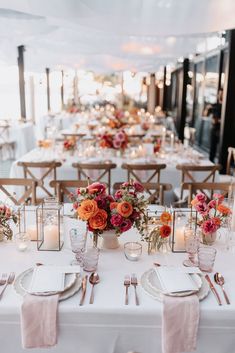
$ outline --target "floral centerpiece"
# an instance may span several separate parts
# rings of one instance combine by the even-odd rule
[[[163,211],[161,215],[159,220],[154,220],[152,224],[151,225],[151,221],[149,221],[152,229],[149,233],[149,229],[147,226],[147,234],[144,235],[143,240],[149,241],[148,242],[148,251],[149,255],[152,251],[160,250],[158,251],[164,252],[168,252],[169,248],[169,238],[171,234],[172,229],[171,226],[172,218],[171,214],[167,211]]]
[[[0,204],[0,241],[2,241],[5,237],[10,240],[12,239],[12,237],[13,233],[9,223],[10,223],[11,219],[16,225],[18,221],[18,218],[14,211],[9,207],[3,204]]]
[[[75,151],[76,147],[76,139],[72,138],[70,138],[65,140],[64,139],[63,146],[64,150],[67,151],[73,151],[71,152]]]
[[[147,220],[146,203],[143,193],[144,189],[140,183],[133,181],[122,184],[120,189],[112,196],[107,194],[105,185],[97,182],[92,184],[85,188],[79,188],[77,191],[77,195],[74,199],[74,208],[78,217],[82,220],[87,222],[88,230],[93,233],[95,243],[97,244],[98,235],[103,235],[103,239],[107,241],[104,247],[113,248],[118,246],[117,236],[127,231],[133,227],[137,228],[141,234],[144,232],[145,224]],[[112,244],[108,241],[111,237],[113,241]]]
[[[199,219],[198,224],[201,228],[202,238],[203,243],[207,244],[211,244],[215,241],[216,237],[216,233],[219,228],[224,224],[226,220],[231,214],[231,210],[227,206],[223,204],[224,196],[220,194],[214,194],[212,199],[207,203],[207,196],[203,193],[198,193],[192,201],[191,203],[199,215]]]
[[[102,136],[101,135],[100,145],[101,147],[106,148],[110,148],[124,151],[127,146],[128,142],[128,138],[127,134],[123,131],[120,131],[113,135],[114,134],[111,134],[107,133]]]

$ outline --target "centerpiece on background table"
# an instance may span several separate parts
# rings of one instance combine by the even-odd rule
[[[64,151],[68,152],[66,151],[70,152],[71,155],[73,155],[75,150],[76,150],[76,139],[72,137],[70,138],[69,138],[65,140],[64,139],[63,145]]]
[[[9,240],[11,240],[13,235],[13,232],[10,225],[10,222],[13,221],[13,223],[17,224],[18,220],[18,217],[16,213],[9,207],[3,204],[0,204],[0,241],[3,241],[4,239],[5,238]]]
[[[118,236],[123,233],[134,227],[142,234],[143,234],[147,220],[147,203],[143,194],[144,188],[139,182],[131,181],[122,184],[120,189],[112,196],[107,194],[105,185],[97,182],[92,184],[85,188],[79,188],[77,191],[77,195],[74,200],[74,208],[79,218],[87,223],[88,230],[93,233],[93,238],[95,246],[97,246],[98,236],[102,236],[103,240],[103,247],[106,248],[113,249],[119,247]]]
[[[116,150],[121,152],[122,154],[127,147],[128,143],[128,137],[125,131],[118,131],[118,132],[114,134],[106,133],[105,134],[101,136],[100,142],[100,146],[103,148],[108,148]]]
[[[201,229],[202,238],[202,242],[207,245],[213,244],[216,239],[217,235],[217,231],[221,226],[225,225],[226,221],[231,214],[230,208],[223,204],[224,196],[220,194],[214,194],[212,199],[209,201],[207,201],[207,196],[203,193],[198,193],[192,201],[191,204],[195,208],[199,215],[199,219],[198,224]]]

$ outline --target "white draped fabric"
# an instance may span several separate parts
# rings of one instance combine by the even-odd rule
[[[15,46],[25,44],[27,51],[27,69],[36,68],[40,70],[46,67],[70,66],[78,68],[112,71],[117,71],[126,69],[148,71],[154,70],[161,64],[174,60],[180,56],[188,55],[195,52],[198,43],[215,32],[235,27],[235,2],[231,0],[148,0],[102,0],[98,1],[88,0],[44,0],[39,2],[34,0],[0,0],[0,60],[13,63],[17,62]]]

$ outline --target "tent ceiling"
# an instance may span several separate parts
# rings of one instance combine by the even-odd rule
[[[156,70],[159,65],[174,61],[181,56],[185,56],[195,52],[197,44],[204,38],[216,32],[235,27],[235,0],[112,0],[0,0],[0,60],[6,63],[16,64],[16,46],[23,44],[26,46],[26,69],[31,70],[43,70],[46,66],[53,67],[62,67],[66,66],[104,71],[112,71],[129,69],[133,70],[152,71]]]

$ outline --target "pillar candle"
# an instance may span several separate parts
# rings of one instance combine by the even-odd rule
[[[30,240],[34,240],[33,241],[37,240],[37,229],[36,225],[29,225],[31,226],[27,226],[26,231],[28,234],[30,238]]]
[[[175,244],[174,245],[174,250],[184,250],[185,248],[184,233],[184,229],[185,231],[184,227],[180,227],[175,229],[174,240]]]
[[[43,247],[49,250],[58,249],[59,245],[59,230],[58,225],[48,225],[44,227],[44,243]]]

